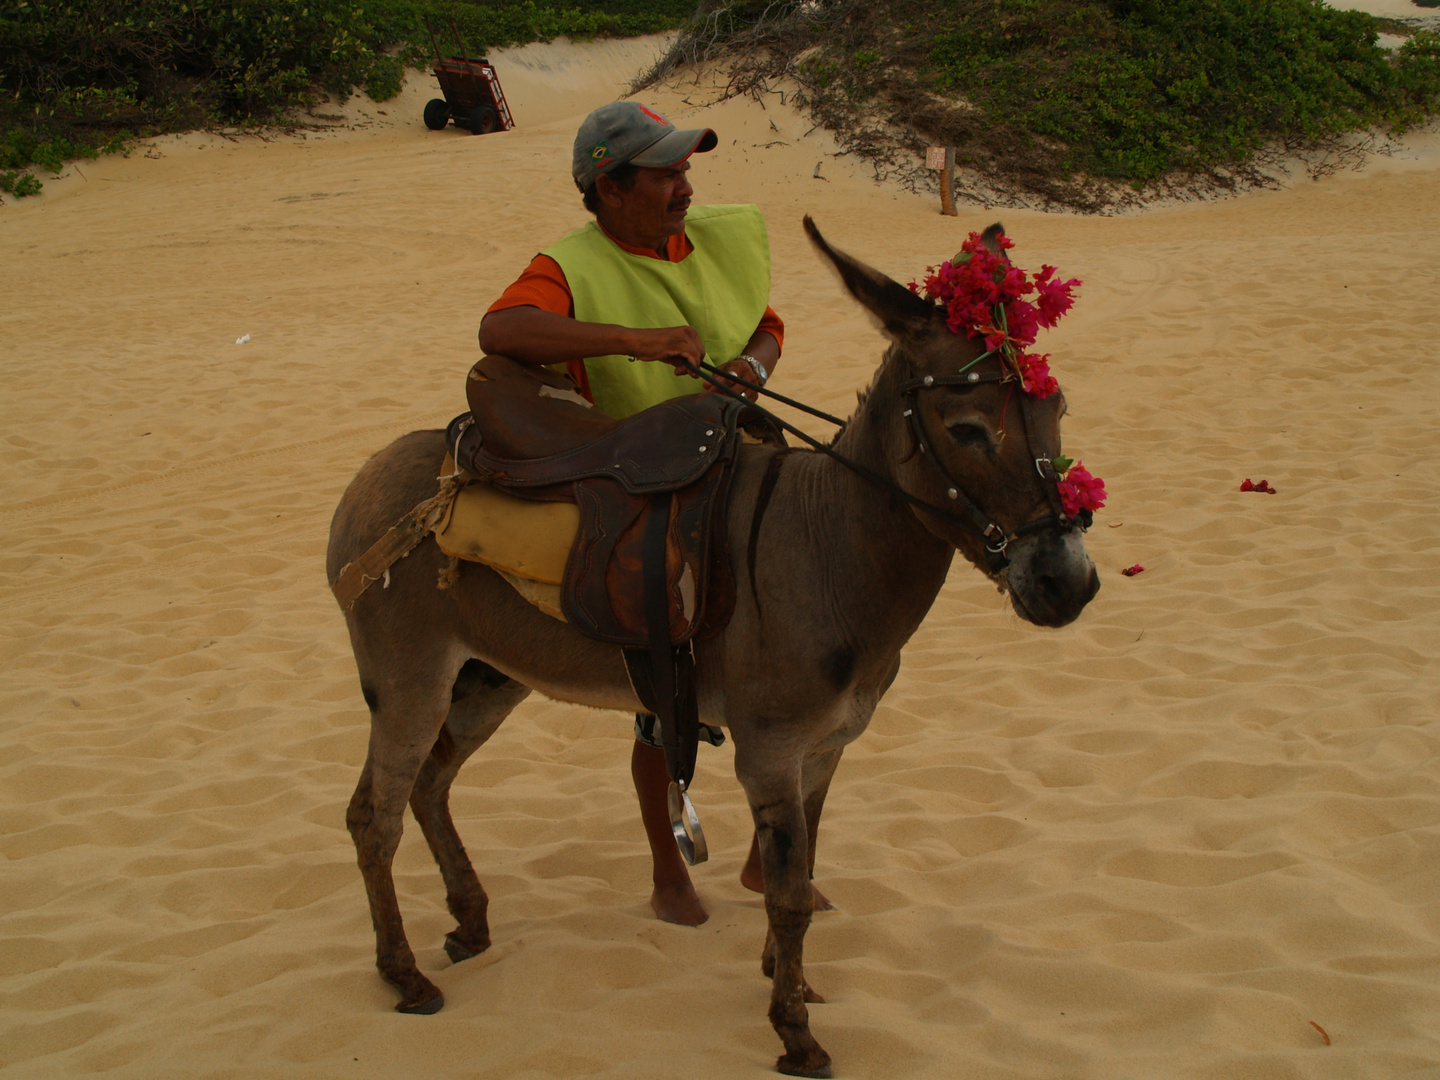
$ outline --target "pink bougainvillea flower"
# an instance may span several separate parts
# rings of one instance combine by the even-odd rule
[[[1067,516],[1073,517],[1083,509],[1095,512],[1104,506],[1107,493],[1102,480],[1093,476],[1078,460],[1067,472],[1058,484],[1063,510]]]
[[[1082,285],[1078,279],[1056,280],[1056,268],[1045,264],[1033,279],[1004,254],[1015,244],[1003,235],[992,238],[996,251],[987,246],[979,233],[971,232],[962,245],[960,255],[928,270],[921,283],[910,282],[911,291],[945,307],[947,327],[955,334],[964,333],[971,339],[982,338],[988,351],[997,352],[1008,371],[1007,381],[1018,379],[1025,394],[1041,400],[1059,391],[1058,383],[1049,370],[1049,354],[1029,353],[1041,329],[1053,327],[1073,306],[1075,289]],[[1058,486],[1065,514],[1072,518],[1083,511],[1092,513],[1103,506],[1107,494],[1102,482],[1077,462],[1064,471]]]
[[[1019,345],[1033,345],[1041,326],[1040,310],[1034,305],[1024,300],[1013,300],[1005,306],[1007,330],[1012,341]]]
[[[1003,275],[998,285],[999,294],[1007,298],[1013,299],[1035,291],[1035,285],[1028,281],[1026,271],[1007,262],[1001,264]]]
[[[1143,565],[1137,563],[1121,571],[1123,576],[1132,577],[1140,573],[1144,572],[1145,568]]]
[[[1036,356],[1026,353],[1041,329],[1053,327],[1072,307],[1078,279],[1056,280],[1056,269],[1046,264],[1033,279],[1004,254],[1015,244],[1003,234],[992,239],[997,252],[988,247],[979,233],[972,232],[962,245],[960,255],[928,270],[921,283],[911,282],[910,290],[945,307],[947,325],[952,332],[983,339],[988,350],[999,352],[1028,394],[1044,399],[1059,388],[1049,371],[1048,355]]]
[[[1072,308],[1074,300],[1073,290],[1082,284],[1077,278],[1063,281],[1052,280],[1057,268],[1043,264],[1041,272],[1035,279],[1035,286],[1038,293],[1037,301],[1042,325],[1052,328],[1058,320]]]
[[[1048,364],[1049,354],[1038,356],[1020,352],[1016,359],[1021,373],[1022,383],[1025,392],[1039,399],[1044,399],[1058,390],[1058,383],[1050,373]]]

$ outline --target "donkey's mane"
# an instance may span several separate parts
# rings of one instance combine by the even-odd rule
[[[881,382],[890,372],[901,352],[900,344],[892,342],[876,367],[868,384],[863,389],[856,391],[856,406],[853,412],[837,430],[827,445],[834,446],[861,419]]]

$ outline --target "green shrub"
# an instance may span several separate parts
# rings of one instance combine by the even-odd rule
[[[1427,30],[1415,33],[1399,49],[1398,77],[1404,103],[1401,123],[1414,124],[1440,109],[1440,33]]]
[[[870,157],[881,170],[915,177],[912,154],[928,145],[956,146],[959,160],[1011,190],[1033,192],[1055,202],[1098,208],[1110,197],[1095,179],[1145,186],[1186,175],[1205,183],[1228,184],[1269,149],[1332,146],[1345,134],[1377,128],[1398,132],[1440,108],[1440,39],[1432,32],[1415,33],[1394,53],[1376,43],[1381,22],[1362,12],[1336,10],[1317,0],[783,0],[770,4],[711,0],[712,11],[683,34],[671,57],[725,59],[735,91],[758,91],[777,76],[792,75],[801,82],[800,101],[852,151]],[[1387,21],[1387,32],[1410,33],[1408,25]]]
[[[19,172],[12,170],[0,171],[0,190],[21,197],[37,194],[41,191],[42,186],[37,177],[30,173]]]
[[[1313,0],[1123,0],[1077,4],[1020,0],[957,4],[940,17],[924,71],[935,88],[970,99],[996,121],[1065,145],[1062,168],[1107,178],[1147,181],[1176,170],[1240,163],[1269,141],[1314,140],[1375,125],[1402,122],[1411,110],[1403,89],[1409,78],[1422,98],[1438,84],[1405,54],[1394,64],[1377,45],[1374,19],[1360,12],[1333,10]]]
[[[361,86],[377,101],[398,94],[407,64],[422,64],[432,50],[423,19],[430,14],[445,49],[453,16],[474,56],[486,49],[567,35],[582,38],[650,33],[679,26],[695,8],[693,0],[578,0],[553,5],[532,0],[492,0],[484,5],[461,0],[9,0],[0,7],[0,167],[17,170],[35,162],[57,171],[64,160],[114,149],[129,137],[220,123],[265,123],[324,91],[343,97]]]

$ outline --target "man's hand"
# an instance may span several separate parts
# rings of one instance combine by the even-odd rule
[[[753,385],[757,381],[754,370],[744,360],[733,360],[719,368],[718,372],[721,377],[731,376],[738,377],[745,380]],[[728,388],[738,393],[753,403],[758,399],[758,393],[749,387],[740,385],[731,378],[724,378]],[[706,392],[713,392],[717,389],[713,384],[708,384]]]
[[[685,360],[698,367],[705,354],[705,349],[697,332],[690,325],[664,328],[630,330],[634,337],[630,353],[639,361],[658,362],[672,364],[677,375],[690,374],[680,361]]]
[[[610,355],[635,356],[638,360],[665,363],[674,367],[677,374],[689,374],[680,362],[681,358],[697,365],[706,353],[697,332],[688,326],[647,329],[633,329],[618,325],[583,322],[527,305],[491,312],[482,319],[479,336],[480,348],[488,355],[502,354],[524,363],[537,364],[565,363],[575,359]]]
[[[682,361],[699,366],[706,352],[697,331],[690,326],[638,329],[609,324],[587,323],[529,306],[521,306],[488,313],[480,327],[480,348],[488,355],[502,354],[524,363],[543,364],[565,363],[578,358],[609,355],[632,356],[640,361],[662,363],[672,367],[677,375],[689,374]],[[756,329],[743,350],[760,361],[773,376],[780,355],[778,341],[768,332]],[[755,372],[743,361],[732,360],[719,371],[753,382]],[[728,380],[727,384],[752,401],[759,395]]]

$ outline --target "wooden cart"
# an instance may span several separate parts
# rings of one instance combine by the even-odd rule
[[[494,68],[485,58],[470,60],[453,17],[449,21],[460,53],[458,57],[442,57],[433,28],[427,15],[426,20],[436,55],[434,73],[445,98],[430,99],[423,110],[424,122],[430,130],[441,130],[453,119],[456,125],[477,134],[508,130],[515,126]]]

